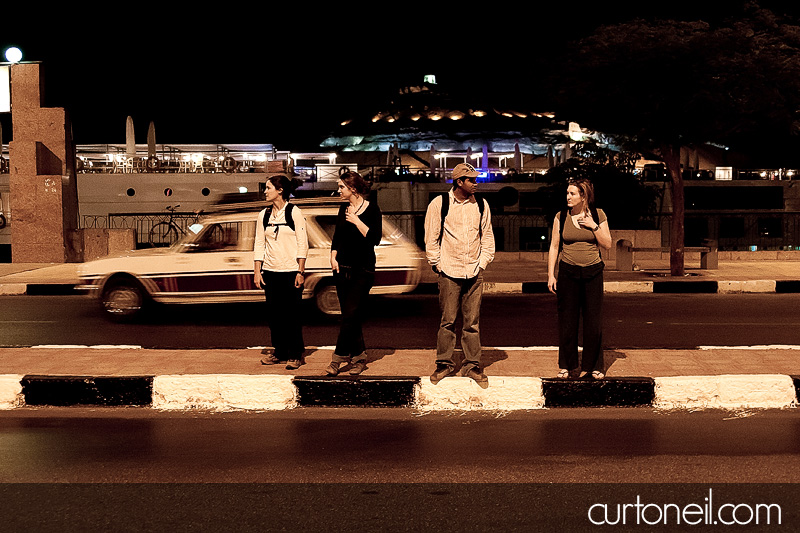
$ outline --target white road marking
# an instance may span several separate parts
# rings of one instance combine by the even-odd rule
[[[142,347],[137,345],[36,345],[30,347],[34,348],[61,349],[142,349]]]
[[[47,320],[0,320],[0,323],[9,324],[36,324],[43,323],[41,324],[50,323],[56,323],[59,321]]]
[[[699,346],[698,349],[703,350],[800,350],[800,346],[796,345],[753,345],[751,346]]]

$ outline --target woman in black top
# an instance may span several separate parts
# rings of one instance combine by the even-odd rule
[[[351,362],[350,375],[360,375],[366,368],[367,357],[362,328],[363,312],[367,297],[374,282],[376,258],[374,249],[380,242],[382,234],[382,216],[377,204],[365,199],[370,187],[357,172],[347,172],[340,176],[338,188],[341,198],[347,201],[339,210],[336,227],[331,246],[331,263],[342,314],[339,334],[330,365],[326,369],[326,374],[333,376],[339,373],[341,363]]]

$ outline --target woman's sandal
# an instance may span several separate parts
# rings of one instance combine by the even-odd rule
[[[605,376],[604,373],[603,373],[599,371],[593,371],[591,374],[592,378],[596,380],[600,380],[604,379]]]
[[[570,374],[568,370],[566,369],[560,369],[556,377],[559,378],[564,379],[568,378]]]

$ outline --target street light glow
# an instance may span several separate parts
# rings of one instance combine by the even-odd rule
[[[18,63],[22,58],[22,53],[20,49],[16,47],[11,47],[5,50],[5,57],[8,62],[13,63]]]

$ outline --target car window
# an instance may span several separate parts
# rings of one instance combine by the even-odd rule
[[[195,252],[232,251],[246,250],[240,238],[243,222],[223,222],[208,225],[202,230],[194,241],[191,250]],[[252,250],[252,240],[250,248]]]

